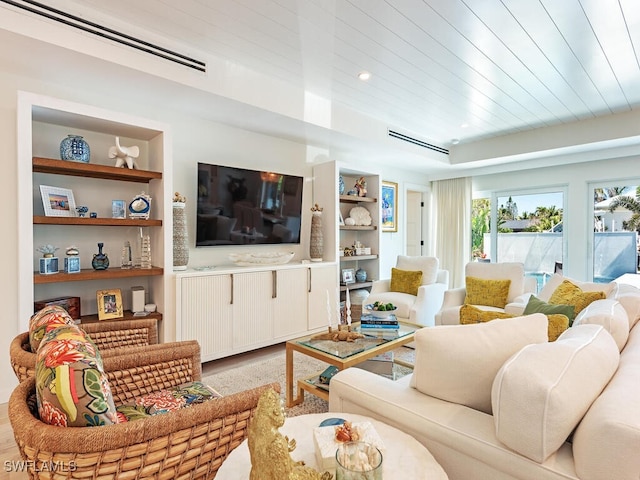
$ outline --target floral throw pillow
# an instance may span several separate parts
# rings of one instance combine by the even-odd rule
[[[212,388],[200,382],[190,382],[171,389],[167,389],[156,392],[137,398],[134,404],[121,405],[116,408],[121,422],[141,419],[155,415],[174,411],[213,399],[221,397],[219,393]]]
[[[106,425],[119,422],[100,355],[95,345],[81,329],[74,325],[66,325],[50,331],[44,336],[36,357],[36,395],[39,415],[41,420],[48,424],[67,427],[78,426],[84,427]]]
[[[47,332],[64,325],[75,325],[74,321],[65,309],[58,305],[53,305],[45,307],[34,314],[31,318],[29,324],[29,341],[32,353],[36,353],[41,342]]]

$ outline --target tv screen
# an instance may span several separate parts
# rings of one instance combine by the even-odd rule
[[[303,177],[269,172],[202,163],[198,163],[198,192],[196,246],[240,245],[285,243],[286,244],[300,244]]]

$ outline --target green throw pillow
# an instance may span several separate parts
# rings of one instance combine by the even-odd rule
[[[511,280],[489,280],[468,276],[466,279],[466,291],[465,304],[490,306],[498,308],[505,308],[510,288]]]
[[[584,291],[578,286],[568,280],[564,280],[556,289],[551,296],[548,303],[551,304],[557,304],[570,305],[574,307],[574,318],[585,308],[594,301],[601,299],[605,299],[606,295],[604,291]]]
[[[393,292],[398,292],[410,294],[415,296],[418,292],[418,288],[422,285],[422,271],[401,270],[396,268],[392,268],[391,280],[390,285],[390,290]]]
[[[573,305],[555,304],[547,303],[533,295],[532,294],[523,312],[523,316],[534,313],[542,313],[546,315],[555,314],[561,314],[566,316],[569,321],[569,326],[571,326],[575,317],[575,309]]]

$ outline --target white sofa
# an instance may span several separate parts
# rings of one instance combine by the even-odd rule
[[[625,308],[614,298],[595,301],[556,342],[547,342],[544,337],[547,317],[537,314],[474,325],[440,326],[420,330],[416,335],[416,366],[413,374],[396,381],[356,368],[345,369],[332,378],[329,407],[331,411],[369,415],[398,428],[413,436],[427,447],[452,480],[560,480],[638,480],[640,473],[640,330],[637,325],[640,291],[625,286],[617,295],[625,297]],[[494,340],[518,337],[526,346],[504,342],[500,348],[487,348],[485,341],[498,328],[507,329],[494,336]],[[608,331],[614,324],[619,328],[621,320],[626,320],[627,331],[621,346]],[[533,329],[538,337],[523,340],[519,335]],[[515,322],[523,322],[517,330],[508,330]],[[479,349],[479,358],[474,363],[472,351]],[[449,334],[458,340],[445,340]],[[509,355],[503,363],[499,356]],[[510,356],[509,348],[518,351]],[[484,398],[475,398],[480,391]],[[492,405],[487,405],[488,394]]]
[[[536,291],[536,278],[525,276],[524,265],[518,262],[489,263],[479,262],[470,262],[465,267],[465,277],[473,277],[485,280],[511,280],[505,308],[475,304],[476,307],[482,310],[488,310],[520,315],[530,295]],[[436,313],[434,319],[435,325],[458,325],[460,321],[460,308],[464,304],[467,292],[465,287],[459,287],[445,291],[441,309]]]

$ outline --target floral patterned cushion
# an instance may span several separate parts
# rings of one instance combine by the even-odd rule
[[[29,341],[32,353],[37,352],[39,346],[46,332],[54,329],[60,326],[67,325],[75,325],[74,321],[65,309],[57,305],[53,305],[42,308],[31,317],[29,324]]]
[[[174,388],[156,392],[137,398],[134,404],[121,405],[116,408],[119,415],[120,422],[133,421],[155,415],[175,411],[196,404],[202,403],[209,400],[221,397],[221,395],[212,388],[200,382],[190,382]]]
[[[100,354],[91,339],[77,325],[65,325],[47,332],[41,342],[36,357],[36,395],[39,415],[41,420],[46,423],[59,426],[96,426],[118,423],[118,418]]]

